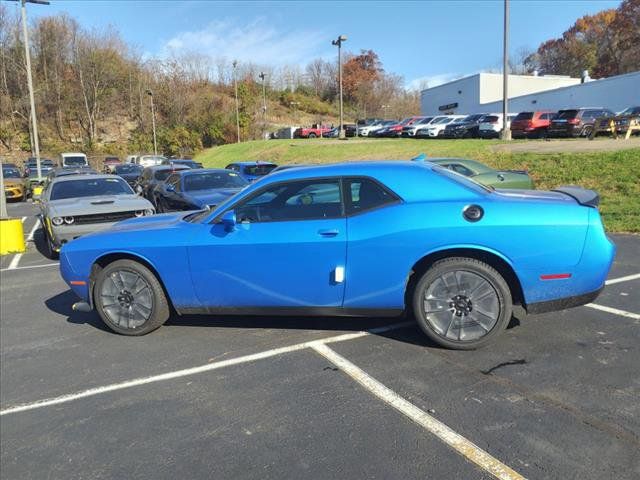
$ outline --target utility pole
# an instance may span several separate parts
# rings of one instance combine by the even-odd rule
[[[233,68],[233,75],[235,95],[236,116],[237,136],[237,143],[240,143],[240,134],[239,111],[238,93],[237,80],[237,76],[236,72],[237,66],[237,62],[235,59],[232,64]]]
[[[8,213],[6,203],[6,198],[5,193],[4,182],[3,169],[1,164],[0,167],[0,219],[8,219]]]
[[[342,43],[348,39],[345,35],[340,35],[337,39],[332,41],[332,45],[337,46],[338,48],[339,79],[339,95],[340,117],[339,134],[339,138],[345,138],[344,128],[343,121],[343,96],[342,73],[341,48]]]
[[[154,153],[157,157],[157,147],[156,126],[155,115],[154,100],[153,93],[151,89],[147,89],[146,92],[150,97],[150,101],[152,116],[152,127],[153,135]]]
[[[259,74],[259,78],[262,80],[263,102],[263,108],[262,106],[263,114],[263,129],[262,133],[263,139],[267,140],[266,139],[265,132],[266,134],[266,122],[267,124],[266,117],[267,108],[266,99],[266,90],[265,81],[266,75],[263,71]]]
[[[511,131],[507,122],[508,116],[508,87],[509,67],[508,63],[509,49],[509,0],[504,0],[504,29],[503,33],[504,37],[503,42],[503,125],[501,135],[501,139],[507,141],[511,141]]]
[[[23,32],[23,37],[25,48],[25,57],[30,104],[31,114],[31,127],[33,134],[33,147],[36,161],[38,180],[42,181],[39,143],[39,139],[37,127],[37,123],[34,94],[30,56],[27,21],[26,7],[26,3],[32,3],[36,4],[49,5],[49,2],[45,0],[21,0],[21,12]],[[4,190],[2,193],[4,197]]]

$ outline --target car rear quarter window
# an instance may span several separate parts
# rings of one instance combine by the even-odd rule
[[[369,178],[350,178],[345,180],[346,204],[346,211],[347,215],[351,215],[376,209],[400,202],[400,198],[384,186]]]
[[[440,165],[444,167],[455,172],[463,175],[468,177],[474,175],[474,172],[465,166],[458,163],[451,163],[449,164],[442,164]]]

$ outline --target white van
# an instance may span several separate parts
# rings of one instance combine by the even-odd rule
[[[88,167],[89,165],[87,157],[84,153],[70,152],[60,154],[61,162],[61,167]]]

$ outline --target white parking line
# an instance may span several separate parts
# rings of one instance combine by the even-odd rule
[[[27,216],[23,216],[21,219],[21,221],[23,224],[28,217]]]
[[[446,425],[408,401],[369,375],[357,366],[328,347],[323,343],[315,343],[312,348],[371,393],[421,426],[469,460],[495,477],[502,480],[524,479],[524,477],[507,466],[473,443],[454,431]]]
[[[640,314],[633,313],[618,309],[602,305],[590,303],[584,306],[605,312],[621,316],[637,320],[640,320]]]
[[[634,275],[630,275],[613,279],[607,280],[604,285],[609,285],[633,280],[638,279],[640,279],[640,274],[632,274]]]
[[[171,372],[127,381],[89,389],[75,393],[36,401],[0,410],[0,416],[41,408],[73,401],[79,399],[137,386],[179,378],[231,366],[263,359],[308,348],[316,344],[338,342],[359,338],[370,334],[381,333],[405,327],[414,324],[414,322],[402,322],[366,331],[360,331],[292,345],[235,358]]]
[[[27,269],[40,268],[46,267],[57,266],[60,264],[58,263],[51,263],[47,264],[37,265],[32,265],[20,267],[10,268],[10,265],[8,268],[2,269],[1,268],[0,272],[5,272],[10,270],[14,270],[14,271]]]
[[[23,253],[15,254],[6,270],[13,270],[18,268],[19,261],[22,257]],[[27,241],[32,241],[34,233],[38,226],[38,222],[36,221],[27,238]],[[21,222],[25,223],[24,222],[27,217],[23,217]]]

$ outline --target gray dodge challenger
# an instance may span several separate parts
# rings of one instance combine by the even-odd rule
[[[116,222],[130,218],[155,214],[154,206],[147,200],[136,194],[125,180],[115,175],[103,174],[105,175],[74,175],[55,177],[46,187],[42,194],[40,202],[41,213],[40,217],[45,235],[45,253],[52,259],[58,255],[61,245],[82,235],[108,228]]]

